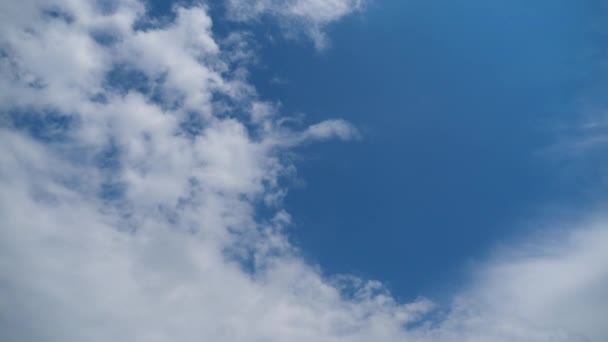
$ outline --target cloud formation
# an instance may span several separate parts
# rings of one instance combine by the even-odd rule
[[[0,340],[6,341],[331,341],[600,341],[608,338],[608,332],[601,320],[608,302],[608,265],[606,220],[598,219],[553,244],[544,243],[523,255],[495,259],[478,271],[478,279],[449,305],[445,314],[435,318],[435,305],[424,298],[412,303],[398,303],[379,282],[347,276],[325,278],[317,268],[304,262],[283,233],[291,218],[279,205],[285,190],[278,183],[294,167],[282,156],[295,145],[332,138],[354,139],[359,133],[344,120],[329,120],[298,130],[285,126],[276,107],[261,100],[227,54],[244,46],[234,34],[226,47],[211,33],[212,21],[204,6],[178,7],[173,22],[157,23],[146,16],[143,4],[135,0],[104,2],[26,0],[0,4],[0,184]],[[295,1],[258,3],[256,12],[271,11],[305,17],[319,28],[359,6],[358,2]],[[276,213],[272,217],[258,218],[256,206],[267,205]]]

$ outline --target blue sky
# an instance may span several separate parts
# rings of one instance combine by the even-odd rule
[[[371,4],[365,11],[330,27],[331,46],[318,54],[300,41],[288,42],[280,48],[261,37],[260,64],[251,76],[263,96],[279,100],[285,113],[304,113],[310,122],[338,115],[353,123],[364,132],[362,142],[315,145],[304,149],[298,159],[298,176],[305,185],[293,187],[285,202],[296,220],[294,238],[310,258],[320,263],[330,272],[357,272],[389,282],[393,291],[407,299],[456,285],[470,261],[482,256],[502,240],[528,233],[518,223],[540,216],[545,207],[563,205],[575,209],[590,200],[596,175],[586,169],[575,173],[562,167],[571,160],[558,160],[544,151],[559,143],[565,134],[560,127],[579,125],[588,89],[596,86],[598,39],[597,26],[603,14],[593,2],[552,1],[495,3],[480,1],[384,1]],[[262,36],[268,29],[259,28]]]
[[[601,1],[540,0],[536,1],[315,0],[111,1],[30,0],[0,4],[0,214],[0,289],[8,298],[0,301],[0,340],[15,341],[302,341],[378,342],[411,341],[605,341],[608,337],[604,319],[608,305],[608,220],[605,215],[608,130],[606,111],[606,5]]]

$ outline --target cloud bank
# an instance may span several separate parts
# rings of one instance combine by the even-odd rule
[[[147,17],[142,3],[134,0],[103,2],[25,0],[0,4],[0,273],[0,341],[345,341],[602,341],[608,339],[608,330],[602,321],[608,306],[608,235],[604,218],[581,225],[555,243],[543,243],[491,261],[478,270],[477,279],[444,309],[424,299],[409,303],[398,303],[380,283],[346,275],[324,278],[318,268],[303,261],[284,233],[291,217],[280,206],[286,190],[279,183],[293,168],[284,154],[296,145],[333,138],[348,140],[359,137],[356,129],[342,119],[330,120],[297,130],[285,126],[274,105],[261,101],[230,56],[242,52],[239,35],[230,36],[231,45],[212,34],[212,20],[204,6],[177,7],[174,21],[160,24]],[[303,18],[317,29],[360,6],[354,1],[321,1],[245,2],[229,1],[229,6],[254,6],[254,15],[267,11]],[[259,217],[256,208],[263,204],[275,213],[269,217]]]

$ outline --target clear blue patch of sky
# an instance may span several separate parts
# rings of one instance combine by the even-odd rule
[[[422,295],[435,295],[461,281],[463,266],[502,240],[526,233],[515,223],[535,216],[544,205],[560,202],[575,207],[590,201],[585,190],[594,183],[591,175],[564,175],[557,162],[538,152],[558,142],[557,126],[580,123],[581,102],[606,79],[596,72],[601,46],[601,24],[606,12],[602,1],[539,0],[529,1],[374,0],[364,12],[347,18],[329,28],[330,48],[316,53],[311,43],[281,39],[276,23],[266,18],[253,25],[234,24],[223,20],[221,4],[211,2],[215,30],[221,34],[235,28],[251,30],[258,38],[260,63],[252,69],[251,79],[264,99],[280,101],[283,114],[306,114],[307,123],[335,117],[348,119],[363,131],[363,141],[348,143],[332,142],[308,146],[299,150],[298,175],[306,184],[291,188],[285,204],[296,222],[291,236],[303,253],[330,274],[349,272],[386,281],[397,296],[406,299]]]
[[[43,143],[64,142],[70,140],[69,131],[78,125],[78,121],[73,116],[67,115],[51,110],[39,111],[28,108],[22,108],[4,113],[0,113],[2,119],[0,127],[7,126],[13,129],[25,132],[34,139]]]

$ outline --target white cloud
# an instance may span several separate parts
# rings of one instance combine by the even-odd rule
[[[603,322],[608,301],[608,251],[605,247],[608,242],[608,223],[605,218],[598,218],[566,228],[554,226],[551,235],[504,251],[480,268],[473,284],[454,301],[451,314],[441,323],[441,327],[429,334],[438,340],[499,341],[601,341],[608,339],[608,330]]]
[[[260,16],[267,15],[275,17],[279,20],[287,35],[294,35],[302,32],[309,36],[313,41],[317,49],[323,49],[328,44],[328,40],[324,32],[325,27],[330,24],[337,21],[343,17],[361,10],[366,0],[252,0],[227,0],[226,2],[229,13],[233,19],[242,21],[258,19]]]
[[[282,232],[291,220],[278,203],[285,190],[278,185],[278,179],[292,168],[281,159],[283,151],[295,145],[314,140],[357,138],[357,131],[344,120],[328,120],[297,131],[283,126],[277,106],[257,100],[254,89],[240,76],[211,32],[211,21],[204,7],[179,8],[174,22],[136,30],[135,23],[146,20],[141,3],[125,0],[108,9],[77,1],[0,3],[0,147],[0,292],[0,340],[5,341],[305,341],[539,341],[606,340],[608,332],[601,320],[608,302],[607,288],[606,221],[599,219],[580,228],[557,244],[543,245],[539,253],[489,262],[479,273],[479,278],[452,303],[450,314],[431,323],[418,320],[433,311],[433,304],[424,299],[408,304],[397,303],[380,283],[350,277],[324,278],[316,268],[304,262]],[[318,26],[349,12],[338,4],[311,1],[283,3],[290,11],[304,17],[313,15],[304,8],[328,12],[317,19]],[[275,218],[256,219],[255,207],[264,200],[277,210]],[[125,89],[107,79],[115,71],[134,71],[122,81],[136,83]],[[112,194],[103,193],[109,187],[118,189]]]
[[[320,123],[311,126],[306,129],[302,134],[303,138],[307,139],[322,140],[330,138],[337,137],[341,139],[346,140],[357,138],[359,135],[358,131],[352,125],[347,122],[343,120],[327,120]]]

